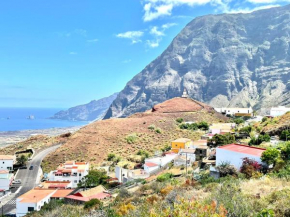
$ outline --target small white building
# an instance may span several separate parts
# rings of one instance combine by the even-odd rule
[[[33,189],[22,195],[16,199],[16,216],[19,217],[24,216],[29,212],[35,211],[39,211],[43,205],[50,202],[50,200],[51,196],[58,190],[44,189]]]
[[[240,170],[241,166],[242,166],[243,158],[248,157],[246,158],[252,159],[258,162],[258,163],[262,163],[261,159],[262,153],[267,149],[253,147],[237,144],[230,144],[222,146],[216,148],[216,166],[220,165],[224,163],[229,163],[229,164],[234,166],[237,170]]]
[[[275,117],[283,115],[289,111],[290,111],[290,108],[286,108],[285,106],[279,106],[277,107],[272,107],[270,110],[270,116]]]
[[[0,170],[4,170],[13,171],[13,165],[14,165],[16,161],[16,157],[13,155],[0,155]]]
[[[5,191],[9,190],[12,183],[14,177],[13,173],[9,173],[9,171],[7,170],[0,170],[0,189],[1,191]]]
[[[127,169],[117,166],[115,168],[115,176],[118,180],[119,183],[127,183],[125,182],[130,181],[136,179],[144,179],[149,177],[151,175],[144,170],[142,169],[137,169],[133,170]]]
[[[253,110],[252,107],[248,107],[250,108],[214,108],[215,110],[216,111],[223,114],[227,115],[231,115],[232,116],[238,114],[247,114],[251,115],[253,114]]]
[[[55,171],[51,171],[48,176],[50,182],[51,181],[70,181],[72,184],[72,188],[76,188],[78,183],[82,180],[82,178],[86,176],[88,174],[89,170],[89,163],[85,162],[78,162],[72,161],[68,161],[63,164],[60,165]]]
[[[174,159],[179,155],[172,152],[169,153],[162,157],[157,157],[149,158],[145,159],[144,169],[146,173],[151,173],[165,166],[174,160]]]

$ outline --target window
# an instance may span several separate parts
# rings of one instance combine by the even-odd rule
[[[2,163],[5,164],[5,162]]]
[[[81,176],[81,173],[79,173],[79,176]]]
[[[30,212],[34,211],[34,207],[28,207],[28,212]]]
[[[74,183],[77,183],[77,180],[74,180]]]

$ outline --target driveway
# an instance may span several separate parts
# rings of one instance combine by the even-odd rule
[[[36,182],[38,173],[42,160],[50,153],[56,150],[61,145],[57,145],[53,146],[43,150],[35,155],[31,161],[28,161],[27,168],[27,169],[20,169],[15,179],[21,179],[21,186],[20,184],[12,186],[19,189],[14,193],[12,193],[9,197],[10,201],[6,202],[3,201],[4,205],[4,213],[6,214],[16,209],[16,198],[32,189],[36,186]],[[32,166],[33,166],[33,170],[28,169]]]

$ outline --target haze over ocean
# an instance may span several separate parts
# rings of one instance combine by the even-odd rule
[[[80,126],[88,124],[88,122],[82,121],[73,121],[57,120],[49,119],[51,116],[62,109],[56,108],[0,108],[0,131],[10,131],[31,130],[57,128],[65,127]],[[28,119],[29,115],[34,115],[34,119]]]

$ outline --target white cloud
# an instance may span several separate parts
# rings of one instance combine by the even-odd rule
[[[242,8],[232,9],[227,12],[228,13],[250,13],[257,10],[268,9],[274,7],[278,7],[281,5],[264,5],[266,6],[261,6],[250,9],[251,8]]]
[[[159,31],[157,26],[155,26],[151,28],[150,33],[151,35],[160,36],[164,36],[165,35],[163,31]]]
[[[77,55],[77,52],[73,52],[73,51],[68,54],[72,55]]]
[[[160,40],[158,39],[154,40],[148,40],[146,41],[148,46],[151,48],[154,48],[159,47]]]
[[[191,7],[200,6],[208,4],[215,8],[215,12],[220,13],[220,12],[225,13],[249,13],[256,10],[269,8],[279,6],[278,3],[285,2],[290,2],[290,0],[243,0],[239,2],[233,6],[234,0],[143,0],[140,2],[144,2],[144,7],[143,5],[144,13],[143,20],[146,22],[151,21],[158,18],[166,16],[171,16],[174,8],[181,6],[186,6]],[[258,8],[254,6],[258,4],[264,4]],[[237,7],[237,5],[247,5],[247,7],[243,7],[241,6]],[[246,4],[251,4],[251,7]]]
[[[149,3],[147,4],[145,4],[144,9],[145,13],[143,18],[145,22],[153,20],[162,16],[166,16],[171,15],[173,7],[173,5],[172,4],[168,4],[156,5],[154,2],[153,4]]]
[[[91,43],[95,43],[99,41],[98,39],[89,39],[91,40],[87,40],[87,42]]]
[[[160,17],[165,16],[170,16],[172,13],[173,8],[178,6],[185,5],[193,7],[193,6],[198,5],[203,5],[216,0],[145,0],[145,4],[143,8],[145,13],[142,19],[146,22],[151,21]]]
[[[128,31],[124,33],[120,33],[115,36],[119,38],[124,38],[129,39],[133,42],[131,43],[134,44],[143,41],[140,39],[144,34],[144,32],[140,31]]]
[[[163,29],[167,29],[177,25],[176,23],[166,23],[168,24],[163,24],[162,27]]]

